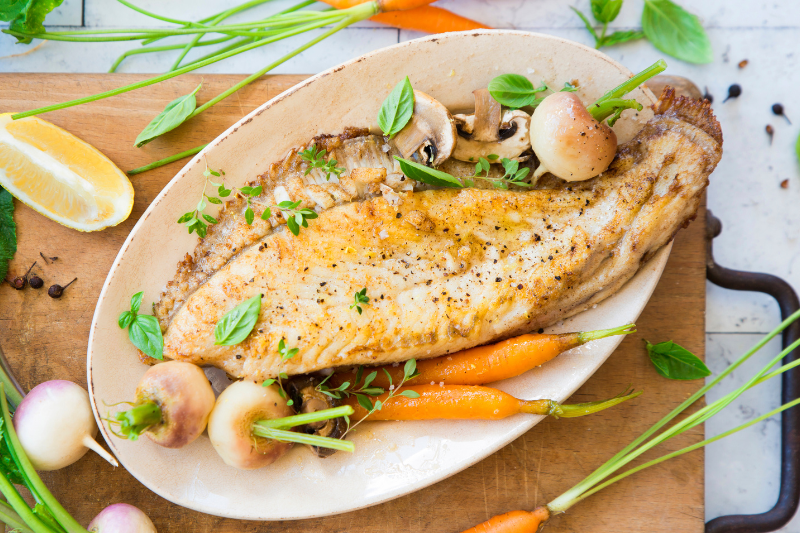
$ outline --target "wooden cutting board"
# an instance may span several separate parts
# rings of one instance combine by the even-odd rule
[[[501,512],[543,505],[568,489],[701,386],[701,382],[670,381],[657,375],[645,354],[642,338],[655,342],[673,339],[702,357],[704,345],[705,281],[704,216],[703,212],[686,230],[679,231],[667,268],[647,308],[637,322],[639,332],[628,337],[606,363],[570,400],[579,402],[611,397],[631,384],[646,391],[641,397],[599,414],[577,419],[546,420],[494,455],[455,476],[423,490],[382,505],[334,517],[279,523],[256,523],[217,518],[181,508],[156,496],[121,468],[114,469],[91,453],[72,467],[42,476],[62,503],[84,525],[107,504],[126,501],[145,510],[161,533],[203,532],[458,532]],[[0,343],[23,385],[28,389],[45,380],[69,379],[86,386],[85,361],[89,329],[95,305],[111,263],[128,233],[154,197],[186,161],[132,177],[137,197],[131,217],[118,227],[86,235],[64,228],[17,203],[19,250],[11,266],[12,275],[22,274],[36,260],[34,272],[45,280],[45,287],[79,278],[60,300],[49,299],[46,289],[15,291],[7,284],[0,285]],[[242,76],[208,75],[181,77],[128,94],[44,115],[51,121],[95,145],[125,171],[209,141],[252,109],[305,78],[301,76],[271,76],[259,80],[162,138],[138,149],[132,145],[137,134],[170,101],[204,82],[197,101],[204,102],[239,80]],[[629,531],[668,532],[703,532],[704,510],[703,451],[696,451],[639,473],[582,502],[551,521],[546,531],[592,533]],[[137,75],[0,74],[0,103],[3,112],[30,109],[108,90],[144,78]],[[702,426],[646,456],[647,460],[703,439]],[[58,259],[46,265],[40,254]],[[183,231],[176,226],[163,231]]]

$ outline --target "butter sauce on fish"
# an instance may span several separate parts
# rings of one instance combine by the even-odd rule
[[[164,330],[164,357],[218,367],[235,377],[262,380],[283,373],[304,373],[340,365],[375,364],[437,356],[550,325],[612,295],[695,214],[710,176],[722,154],[722,134],[708,104],[680,97],[667,88],[655,108],[655,115],[631,141],[620,146],[610,168],[598,177],[545,190],[448,189],[412,191],[398,173],[380,137],[344,135],[323,140],[351,178],[359,167],[371,178],[343,194],[312,173],[315,183],[304,180],[304,167],[295,151],[259,179],[268,184],[263,193],[280,201],[279,190],[318,207],[321,215],[296,237],[275,221],[243,225],[243,201],[234,201],[191,258],[187,257],[155,309]],[[257,294],[264,295],[259,320],[249,337],[238,346],[214,346],[214,325],[230,309]],[[350,309],[354,293],[366,287],[370,301],[361,315]],[[281,361],[277,347],[281,340],[300,351],[291,360]],[[320,189],[330,196],[330,201],[312,198]]]

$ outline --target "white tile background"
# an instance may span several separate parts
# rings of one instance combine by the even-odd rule
[[[724,128],[725,154],[713,177],[708,196],[708,206],[724,223],[724,232],[714,243],[718,263],[734,268],[774,273],[800,289],[800,171],[793,147],[800,130],[800,105],[796,97],[800,79],[800,2],[793,0],[706,0],[702,2],[680,1],[701,17],[715,49],[715,62],[699,67],[668,58],[671,73],[688,76],[715,96],[715,110]],[[771,420],[710,446],[706,455],[706,519],[729,513],[753,513],[768,510],[775,501],[778,489],[780,425],[777,420]],[[768,297],[719,289],[709,284],[707,304],[707,362],[714,372],[722,369],[778,322],[777,306]],[[590,37],[568,6],[576,5],[588,13],[588,0],[442,0],[436,4],[498,28],[511,28],[549,33],[592,45]],[[105,72],[119,54],[134,45],[127,43],[86,44],[49,42],[25,56],[6,57],[30,49],[5,35],[0,36],[0,72]],[[340,33],[276,69],[275,73],[314,73],[371,50],[413,38],[420,35],[365,22]],[[66,0],[48,19],[51,29],[152,26],[152,21],[111,0]],[[750,392],[706,425],[707,436],[715,435],[779,405],[779,386],[770,384]],[[206,72],[249,73],[281,56],[309,38],[301,36],[246,53],[206,68]],[[200,18],[236,4],[239,0],[138,0],[140,6],[167,16]],[[635,72],[663,56],[645,41],[604,50]],[[147,54],[128,59],[119,70],[123,72],[161,72],[171,65],[173,56]],[[613,28],[637,28],[642,6],[641,0],[627,0]],[[746,369],[727,379],[710,397],[711,401],[743,382]],[[740,98],[721,104],[730,83],[739,83],[744,91]],[[782,102],[795,126],[770,113],[774,102]],[[288,0],[276,0],[261,10],[264,14],[293,5]],[[779,350],[778,341],[772,343],[758,361],[764,361]],[[772,146],[763,130],[769,122],[776,130]],[[782,531],[800,533],[800,516]],[[742,70],[736,64],[746,58],[750,63]],[[788,190],[778,186],[783,179],[789,179]]]

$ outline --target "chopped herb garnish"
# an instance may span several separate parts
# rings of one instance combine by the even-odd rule
[[[366,294],[367,290],[365,286],[361,291],[356,291],[354,295],[354,303],[350,304],[350,309],[355,308],[360,316],[362,313],[362,309],[361,305],[369,305],[370,298]]]
[[[309,148],[298,153],[303,160],[308,162],[309,166],[305,171],[305,175],[308,175],[312,169],[321,169],[326,175],[326,180],[330,180],[331,174],[335,174],[338,178],[347,169],[342,167],[336,167],[337,163],[336,159],[325,161],[326,150],[321,148],[318,149],[315,144]]]

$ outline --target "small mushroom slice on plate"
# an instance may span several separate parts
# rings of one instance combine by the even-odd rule
[[[522,161],[528,158],[522,155],[530,149],[529,129],[530,125],[530,115],[520,110],[508,110],[501,114],[501,105],[490,96],[488,89],[481,89],[473,92],[475,99],[475,111],[472,115],[458,114],[454,116],[459,134],[453,154],[454,158],[463,161],[477,161],[481,157],[486,158],[490,155],[497,155],[500,160],[506,158]]]
[[[320,380],[313,376],[307,375],[298,375],[285,384],[289,396],[294,402],[294,406],[298,414],[311,413],[342,405],[340,401],[330,397],[317,390]],[[343,417],[308,424],[295,428],[296,431],[308,434],[334,438],[342,438],[347,429],[347,425]],[[308,446],[318,457],[324,458],[331,455],[337,451],[333,449]]]
[[[445,106],[427,94],[414,90],[415,103],[412,117],[409,122],[393,139],[394,144],[403,157],[428,166],[437,167],[452,155],[456,142],[456,126],[452,116]]]

